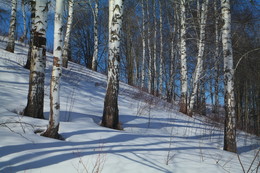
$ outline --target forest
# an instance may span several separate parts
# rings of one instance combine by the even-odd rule
[[[23,116],[46,120],[46,108],[48,108],[48,127],[38,133],[42,136],[66,141],[66,137],[59,131],[62,126],[62,93],[63,77],[68,78],[68,71],[72,71],[76,64],[89,69],[92,75],[101,74],[106,76],[105,90],[102,105],[97,106],[101,112],[99,126],[121,131],[126,129],[122,121],[120,106],[121,102],[120,94],[126,94],[122,89],[126,84],[143,93],[139,98],[149,103],[149,98],[155,98],[159,103],[166,103],[183,115],[195,119],[200,116],[215,123],[223,125],[223,150],[239,154],[237,131],[241,131],[259,137],[260,133],[260,3],[256,0],[107,0],[10,0],[1,2],[0,13],[0,33],[2,42],[6,42],[5,50],[11,53],[17,52],[17,43],[28,47],[26,54],[26,61],[22,63],[23,68],[28,70],[28,87],[26,103],[19,114]],[[48,56],[51,56],[52,67],[48,73]],[[48,99],[49,106],[45,106],[45,99]],[[94,86],[104,85],[96,82]],[[151,118],[149,109],[149,127]],[[259,150],[252,164],[259,155]],[[239,163],[243,166],[238,154]],[[45,90],[48,83],[49,91]],[[255,170],[257,172],[260,164]],[[50,73],[50,78],[46,75]]]

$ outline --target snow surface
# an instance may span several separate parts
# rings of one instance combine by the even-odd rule
[[[52,64],[51,54],[48,54],[48,61],[46,66],[45,95],[45,103],[44,112],[46,120],[41,120],[19,115],[27,103],[29,71],[22,67],[25,63],[28,48],[21,44],[16,43],[15,54],[3,50],[7,44],[1,37],[0,46],[0,166],[0,172],[7,173],[12,172],[55,173],[59,172],[64,173],[82,172],[101,173],[155,173],[159,172],[172,173],[219,173],[226,172],[239,173],[243,171],[236,154],[228,152],[222,150],[223,142],[223,126],[217,123],[211,122],[204,117],[198,116],[191,118],[178,112],[178,105],[171,105],[157,98],[151,96],[125,84],[120,83],[119,107],[120,118],[124,131],[119,131],[105,128],[98,125],[101,119],[106,85],[106,76],[89,70],[82,66],[69,62],[69,68],[63,70],[61,86],[61,114],[60,133],[66,141],[56,140],[42,137],[34,133],[35,130],[42,130],[47,129],[49,109],[49,87]],[[260,145],[259,137],[253,136],[238,130],[238,136],[237,140],[240,159],[246,172],[250,167],[250,172],[257,172],[257,166],[260,162],[260,156],[255,157]]]

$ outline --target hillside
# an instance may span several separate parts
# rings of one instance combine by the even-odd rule
[[[238,173],[243,172],[242,165],[246,171],[257,172],[257,164],[259,173],[260,154],[255,157],[260,146],[260,138],[238,131],[237,139],[239,156],[241,160],[240,164],[237,155],[222,150],[223,142],[223,134],[222,125],[212,122],[201,116],[189,117],[178,112],[178,105],[171,105],[125,84],[120,82],[119,108],[120,118],[124,131],[118,131],[98,126],[102,116],[104,96],[106,87],[106,76],[89,70],[82,66],[73,63],[69,63],[69,68],[63,70],[61,89],[61,116],[60,133],[66,141],[60,141],[39,136],[34,131],[46,129],[48,123],[49,105],[49,91],[50,73],[52,66],[51,54],[48,54],[45,85],[45,120],[35,119],[19,115],[27,103],[29,71],[21,67],[26,63],[27,48],[23,45],[17,43],[15,54],[4,51],[6,41],[0,40],[0,137],[0,172],[6,173],[13,172],[24,172],[71,173],[75,172],[130,173],[156,173],[160,172],[171,173],[206,173],[210,172],[219,173],[225,172]]]

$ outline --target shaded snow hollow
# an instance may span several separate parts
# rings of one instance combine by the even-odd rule
[[[22,67],[25,63],[28,48],[20,44],[16,44],[15,54],[4,51],[6,41],[0,40],[0,137],[0,172],[7,173],[12,172],[71,173],[75,172],[106,173],[156,173],[160,172],[169,173],[207,173],[211,172],[218,173],[226,172],[237,173],[244,172],[236,154],[227,152],[222,150],[223,142],[223,133],[222,126],[211,122],[204,117],[198,116],[191,118],[178,112],[178,107],[151,96],[125,84],[120,83],[119,107],[120,118],[124,131],[118,131],[98,126],[102,116],[104,96],[106,87],[106,76],[89,70],[82,66],[69,62],[69,68],[63,70],[61,89],[61,114],[60,133],[66,141],[61,141],[42,137],[34,133],[35,130],[47,129],[49,109],[49,92],[50,74],[52,66],[52,59],[49,53],[47,61],[45,87],[45,103],[44,112],[46,120],[35,119],[17,114],[25,108],[27,101],[29,71]],[[239,155],[244,169],[255,172],[260,160],[259,155],[255,158],[260,145],[260,138],[239,131],[237,140]],[[255,157],[254,163],[250,166]]]

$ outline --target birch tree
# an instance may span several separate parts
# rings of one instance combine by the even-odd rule
[[[170,53],[170,75],[168,91],[169,94],[168,98],[168,102],[171,102],[175,100],[175,79],[176,63],[176,59],[177,55],[176,46],[177,45],[176,42],[180,42],[179,41],[177,37],[179,28],[179,18],[177,10],[177,6],[176,2],[173,2],[173,6],[174,11],[173,15],[173,23],[171,23],[169,15],[168,18],[168,22],[171,28],[172,33],[171,36]]]
[[[188,114],[190,116],[192,116],[194,107],[195,100],[197,93],[200,80],[200,77],[202,73],[203,67],[203,60],[205,45],[205,32],[207,16],[207,12],[208,0],[205,0],[202,5],[202,8],[198,8],[201,9],[200,16],[201,16],[200,21],[200,29],[198,51],[197,60],[197,64],[194,72],[193,85],[193,89],[190,100]]]
[[[92,70],[97,71],[97,67],[98,51],[98,19],[99,5],[99,1],[97,0],[95,0],[95,8],[94,10],[92,9],[94,21],[94,49],[92,63]]]
[[[224,66],[224,87],[225,91],[224,92],[225,98],[224,103],[225,101],[225,119],[224,140],[224,150],[230,151],[231,152],[235,152],[237,151],[236,140],[236,126],[235,109],[234,88],[234,78],[233,57],[232,45],[231,34],[231,21],[230,4],[230,0],[221,0],[221,6],[222,22],[223,20],[224,24],[222,27],[222,44],[223,48]]]
[[[215,75],[214,73],[215,78],[214,91],[215,92],[214,96],[215,103],[213,108],[213,112],[216,113],[218,112],[219,102],[219,96],[218,98],[219,92],[219,81],[218,83],[219,77],[219,32],[218,25],[219,27],[218,9],[217,11],[218,7],[217,4],[218,0],[215,0],[214,3],[215,19],[215,65],[214,70],[215,68]]]
[[[120,129],[119,121],[118,108],[118,103],[119,81],[119,74],[120,52],[120,48],[122,32],[122,28],[123,6],[123,0],[110,0],[109,3],[109,44],[108,75],[107,88],[105,97],[103,114],[102,121],[101,125],[107,127],[115,129]]]
[[[151,22],[148,22],[147,30],[148,32],[147,40],[148,56],[148,60],[149,64],[148,73],[149,76],[148,81],[148,93],[152,94],[153,92],[153,83],[154,85],[153,80],[154,80],[153,77],[153,72],[154,70],[153,65],[154,67],[153,61],[151,49],[151,25],[148,24]],[[149,1],[148,0],[146,1],[147,5],[147,20],[150,21],[149,3]]]
[[[19,40],[22,42],[24,42],[24,41],[26,38],[27,31],[26,26],[26,19],[25,4],[27,3],[26,0],[22,0],[21,2],[21,6],[23,21],[23,34],[20,38]]]
[[[24,111],[24,115],[36,118],[44,118],[43,114],[44,100],[44,81],[45,77],[46,55],[46,36],[47,22],[48,4],[48,0],[42,0],[36,2],[35,24],[33,30],[34,30],[33,43],[32,50],[30,71],[29,84],[28,100],[27,105]]]
[[[187,72],[187,56],[186,49],[187,51],[186,44],[186,10],[185,6],[186,4],[186,0],[181,0],[180,5],[180,12],[181,10],[180,16],[181,20],[180,39],[180,44],[181,70],[181,88],[180,107],[180,112],[185,113],[186,115],[187,111]]]
[[[154,26],[154,36],[153,36],[154,38],[153,51],[154,49],[153,53],[154,73],[154,93],[156,96],[157,90],[158,81],[157,78],[158,80],[157,71],[157,26],[156,11],[156,0],[153,0],[153,10]]]
[[[50,107],[49,124],[47,129],[43,134],[43,136],[54,138],[58,139],[61,136],[58,134],[60,119],[60,84],[62,72],[62,56],[63,38],[62,34],[63,30],[62,18],[63,14],[64,2],[63,0],[56,0],[55,14],[54,29],[54,44],[53,57],[54,55],[53,62],[53,66],[51,79],[50,90]]]
[[[162,21],[162,6],[161,1],[159,1],[160,11],[160,24],[159,22],[160,27],[159,31],[160,35],[160,54],[159,61],[160,59],[159,66],[159,94],[162,95],[163,93],[163,65],[164,61],[163,50],[163,39],[162,24],[163,26]]]
[[[8,40],[6,50],[10,52],[14,52],[15,45],[15,41],[16,27],[16,20],[17,4],[17,0],[12,0],[12,7],[11,11],[10,24],[9,29]]]
[[[35,9],[36,0],[30,0],[31,14],[31,20],[30,35],[29,47],[28,52],[26,66],[25,64],[24,68],[29,69],[30,69],[31,59],[32,50],[33,44],[34,30],[35,18],[36,7]]]
[[[63,63],[63,67],[67,68],[68,67],[68,63],[70,50],[70,38],[72,25],[73,19],[73,14],[74,0],[68,0],[68,7],[69,5],[68,12],[68,16],[67,21],[66,32],[64,42],[63,50],[62,55]]]
[[[141,88],[144,89],[145,85],[145,65],[146,53],[146,49],[145,34],[145,4],[144,6],[145,0],[142,0],[142,55],[143,53],[142,60],[142,67],[141,71],[142,69],[141,76]]]

